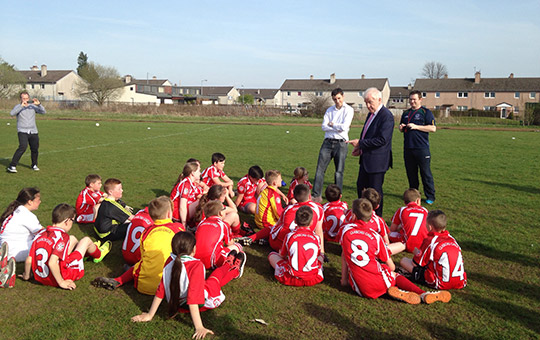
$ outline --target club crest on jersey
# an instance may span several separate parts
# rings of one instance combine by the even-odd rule
[[[184,195],[187,195],[189,192],[188,188],[185,188],[183,192]]]
[[[61,242],[57,244],[56,249],[61,252],[62,251],[64,250],[65,246],[66,245],[62,242]]]
[[[418,113],[416,114],[415,114],[414,118],[415,120],[419,120],[421,117],[422,116]]]

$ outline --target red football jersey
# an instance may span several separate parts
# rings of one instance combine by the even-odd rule
[[[57,287],[58,283],[52,274],[48,265],[51,256],[54,255],[58,256],[60,262],[64,261],[68,256],[70,237],[63,229],[56,227],[48,226],[37,235],[32,244],[29,254],[32,258],[32,270],[35,280],[45,285]]]
[[[323,225],[322,224],[325,240],[333,242],[339,242],[339,239],[337,238],[339,230],[343,224],[345,217],[345,212],[348,208],[347,202],[338,201],[330,202],[323,205],[324,214]]]
[[[402,227],[405,233],[406,246],[406,250],[412,253],[415,248],[421,249],[420,248],[424,239],[428,233],[426,225],[426,221],[428,212],[425,208],[418,205],[414,202],[412,202],[397,210],[392,219],[392,223]]]
[[[187,199],[188,206],[197,200],[197,196],[200,192],[199,186],[192,182],[190,178],[186,177],[174,187],[171,193],[170,197],[173,202],[173,218],[180,219],[179,207],[180,205],[180,199],[183,198]]]
[[[80,193],[77,198],[75,208],[76,206],[76,211],[77,215],[84,215],[93,214],[93,210],[95,205],[99,202],[104,193],[100,191],[94,192],[89,187],[85,187]]]
[[[322,275],[322,263],[317,259],[320,254],[320,241],[317,235],[307,228],[297,228],[297,229],[287,234],[279,254],[288,261],[289,266],[288,270],[291,275],[300,278],[307,278],[319,275]]]
[[[312,184],[308,181],[303,182],[305,181],[302,180],[300,181],[296,178],[292,180],[288,190],[287,197],[289,200],[289,201],[294,198],[294,188],[299,184],[307,184],[310,190],[313,188]]]
[[[376,215],[375,211],[373,211],[372,216],[370,220],[370,226],[372,229],[378,233],[383,237],[388,235],[389,234],[389,230],[388,226],[383,218],[377,215]]]
[[[212,216],[205,219],[199,223],[195,234],[196,238],[196,253],[193,257],[200,259],[207,269],[215,266],[222,250],[225,248],[224,244],[230,243],[230,226],[218,216]]]
[[[154,223],[150,217],[148,211],[148,206],[144,209],[139,211],[134,217],[129,225],[127,229],[125,238],[122,247],[122,254],[125,262],[130,265],[134,265],[136,263],[141,259],[140,246],[140,239],[144,231]]]
[[[239,195],[242,194],[244,195],[240,204],[239,207],[244,207],[246,204],[251,203],[255,203],[256,205],[256,200],[255,196],[257,187],[257,184],[252,183],[247,175],[246,175],[238,181],[237,186],[237,191]]]
[[[313,219],[309,229],[313,232],[318,223],[323,220],[324,214],[323,209],[321,205],[312,201],[298,203],[288,206],[281,215],[277,223],[271,227],[270,231],[269,244],[274,250],[279,251],[282,247],[285,238],[287,234],[296,229],[295,216],[298,209],[303,206],[309,206],[313,212]]]
[[[210,187],[214,185],[213,178],[223,178],[226,174],[221,170],[218,169],[213,165],[204,170],[201,175],[201,179],[204,183]]]
[[[395,284],[395,279],[385,262],[390,258],[390,254],[381,236],[375,232],[361,220],[357,220],[356,222],[343,226],[340,242],[347,263],[349,268],[349,281],[352,287],[359,295],[370,298],[376,298],[386,293],[388,289]]]
[[[429,232],[420,249],[422,253],[415,256],[414,260],[421,266],[426,266],[424,277],[428,285],[436,289],[444,290],[453,289],[460,289],[466,286],[467,280],[467,276],[464,268],[461,250],[456,240],[446,230],[440,233],[433,231]]]

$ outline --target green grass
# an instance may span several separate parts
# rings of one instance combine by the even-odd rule
[[[469,284],[464,290],[452,292],[452,302],[445,304],[412,306],[384,298],[370,300],[358,297],[351,289],[339,287],[340,247],[334,244],[326,245],[331,262],[325,266],[325,282],[314,287],[304,288],[285,287],[275,281],[267,259],[269,248],[254,246],[247,249],[248,261],[243,278],[225,286],[226,301],[220,308],[202,314],[204,324],[216,333],[218,339],[314,339],[356,339],[360,338],[445,339],[469,338],[536,339],[540,336],[540,251],[538,214],[540,203],[540,134],[533,132],[466,130],[442,129],[431,135],[434,174],[438,198],[433,207],[445,211],[449,217],[449,228],[462,247]],[[237,182],[250,166],[258,163],[264,170],[279,169],[288,183],[296,166],[305,166],[313,177],[323,135],[318,126],[274,125],[235,125],[224,119],[214,120],[209,118],[203,123],[175,122],[107,122],[104,115],[97,128],[94,121],[40,120],[40,172],[30,171],[29,150],[22,158],[17,174],[0,173],[0,208],[4,209],[23,186],[39,186],[43,202],[36,214],[43,225],[49,224],[52,208],[60,202],[74,203],[88,173],[99,173],[103,178],[116,177],[123,181],[125,201],[138,209],[158,195],[168,194],[187,157],[199,158],[205,167],[209,165],[211,153],[220,151],[227,156],[225,172]],[[74,291],[65,291],[18,280],[15,289],[0,290],[0,339],[97,339],[104,338],[148,339],[189,338],[194,331],[189,316],[183,315],[168,321],[163,306],[150,324],[132,324],[128,318],[148,309],[152,298],[138,293],[131,285],[111,292],[92,287],[89,282],[97,276],[119,275],[122,271],[121,243],[117,241],[111,254],[100,264],[86,262],[86,273]],[[396,129],[394,137],[394,168],[386,174],[384,218],[389,221],[394,211],[402,205],[401,196],[407,185],[402,156],[402,137]],[[7,166],[17,145],[15,120],[0,120],[0,165]],[[343,197],[350,203],[355,197],[355,185],[358,168],[357,159],[350,157],[346,164]],[[71,232],[79,238],[86,235],[94,236],[90,227],[76,225]],[[255,318],[263,319],[270,324],[266,326],[249,321]],[[351,136],[359,136],[360,127],[351,130]],[[331,166],[325,186],[331,181]],[[316,120],[290,122],[321,123]]]

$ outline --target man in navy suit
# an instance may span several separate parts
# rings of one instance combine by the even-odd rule
[[[355,147],[352,153],[353,156],[361,156],[359,161],[360,167],[357,182],[357,189],[358,197],[361,197],[362,190],[366,188],[373,188],[378,191],[381,196],[381,201],[379,207],[375,209],[376,214],[382,217],[383,205],[383,192],[382,188],[386,171],[392,166],[392,152],[391,148],[394,125],[394,119],[393,115],[382,103],[382,94],[377,88],[368,88],[364,94],[364,100],[369,112],[361,134],[360,139],[348,141]]]

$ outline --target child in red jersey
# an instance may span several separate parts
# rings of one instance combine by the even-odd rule
[[[189,312],[195,328],[193,338],[202,339],[208,334],[215,334],[211,330],[204,328],[199,311],[217,308],[226,298],[221,289],[231,280],[242,276],[246,260],[245,253],[231,254],[224,264],[212,272],[209,278],[205,280],[205,273],[204,266],[201,261],[194,257],[196,250],[196,239],[190,232],[180,232],[173,237],[172,244],[172,252],[163,269],[163,276],[153,299],[149,312],[132,317],[132,322],[146,322],[152,320],[164,297],[168,302],[168,315],[170,319],[180,312]]]
[[[295,220],[296,228],[287,234],[282,247],[279,253],[271,252],[268,257],[270,263],[275,271],[274,275],[276,279],[284,285],[299,286],[311,286],[322,282],[324,278],[322,269],[323,257],[320,246],[321,242],[318,236],[313,233],[309,227],[312,223],[313,217],[313,210],[307,206],[302,206],[295,212]]]
[[[78,194],[76,202],[77,222],[80,223],[93,223],[100,205],[106,195],[100,190],[102,185],[102,180],[100,176],[96,174],[89,174],[85,180],[86,187]]]
[[[418,304],[422,301],[429,304],[437,301],[449,302],[452,296],[448,291],[432,292],[425,292],[403,276],[394,272],[395,267],[388,250],[381,236],[369,227],[369,221],[372,216],[372,205],[367,199],[361,198],[353,202],[353,212],[357,218],[356,222],[343,226],[340,237],[340,242],[342,246],[342,272],[341,283],[344,287],[349,284],[360,296],[374,299],[386,293],[396,299],[412,304]]]
[[[180,174],[176,183],[171,192],[170,197],[173,202],[173,219],[179,220],[186,228],[194,217],[196,209],[199,203],[200,196],[202,195],[201,188],[197,183],[200,177],[200,164],[196,162],[189,162],[184,165],[182,173]]]
[[[171,251],[171,241],[174,235],[179,232],[185,230],[184,226],[179,223],[172,222],[172,202],[168,196],[161,196],[154,199],[149,203],[148,212],[152,220],[152,225],[145,229],[140,239],[140,259],[135,265],[124,272],[121,276],[114,278],[99,277],[93,280],[91,284],[97,287],[113,290],[122,285],[129,282],[134,281],[135,288],[142,294],[153,295],[158,285],[161,278],[163,266]]]
[[[400,264],[404,269],[413,274],[414,281],[436,289],[460,289],[465,287],[467,283],[467,276],[464,268],[461,250],[457,242],[449,233],[446,229],[447,221],[446,215],[440,210],[429,211],[427,218],[428,235],[424,240],[420,249],[415,249],[413,258],[402,257]]]
[[[201,260],[206,269],[215,268],[221,266],[231,251],[239,252],[243,249],[241,245],[233,242],[230,233],[230,226],[222,219],[224,215],[224,208],[222,203],[218,200],[206,202],[203,208],[204,213],[206,217],[197,227],[196,235],[197,243],[195,257]]]
[[[122,248],[122,254],[125,262],[129,265],[133,265],[138,262],[141,258],[140,249],[140,239],[145,230],[149,227],[154,223],[151,218],[148,211],[148,206],[135,214],[132,220],[127,229],[126,234]]]
[[[389,238],[390,242],[400,242],[405,243],[405,251],[412,253],[415,248],[420,248],[421,244],[428,233],[426,225],[426,219],[428,212],[425,208],[420,206],[421,200],[421,195],[417,189],[410,188],[405,191],[403,195],[403,198],[406,205],[397,210],[392,219],[392,223],[390,227],[390,231]],[[396,254],[393,249],[392,253]]]
[[[259,182],[263,177],[263,170],[257,165],[253,165],[255,166],[250,167],[247,175],[240,179],[237,184],[237,190],[238,194],[235,200],[235,203],[241,212],[252,214],[255,214],[256,210],[257,202],[256,193]]]
[[[215,184],[219,184],[225,186],[229,192],[230,197],[234,197],[235,195],[233,189],[233,182],[223,171],[225,164],[225,156],[220,153],[213,153],[211,161],[212,161],[212,165],[204,170],[201,175],[202,182],[203,182],[209,187]]]
[[[345,213],[348,209],[347,203],[341,200],[342,196],[341,189],[335,184],[330,184],[325,191],[325,196],[328,201],[329,202],[323,205],[324,217],[322,226],[325,240],[332,242],[339,242],[338,235],[340,229],[345,219]]]
[[[224,204],[223,217],[222,219],[230,226],[232,234],[239,235],[240,229],[240,219],[238,213],[237,207],[229,196],[229,191],[223,186],[218,184],[212,186],[208,191],[208,193],[202,196],[196,211],[195,222],[196,220],[197,224],[205,218],[203,210],[204,205],[209,201],[218,200],[223,204]]]
[[[84,258],[86,254],[94,258],[94,262],[99,262],[110,250],[112,242],[108,241],[99,247],[99,243],[93,243],[89,237],[84,237],[79,241],[73,236],[67,235],[71,228],[76,217],[76,209],[68,204],[63,203],[56,206],[52,213],[52,221],[53,225],[46,228],[39,233],[34,240],[28,257],[25,262],[25,269],[21,279],[28,281],[33,273],[35,280],[45,285],[71,290],[75,289],[76,285],[74,281],[81,279],[84,275]]]
[[[294,177],[291,183],[287,194],[288,204],[292,204],[297,203],[294,199],[294,188],[299,184],[305,184],[309,187],[310,191],[313,187],[311,183],[309,181],[308,171],[303,167],[297,167],[294,171]]]

